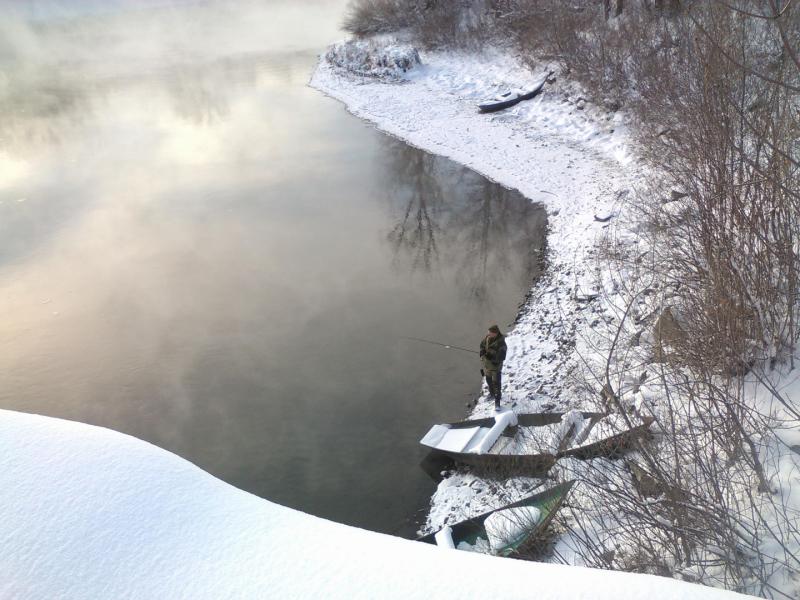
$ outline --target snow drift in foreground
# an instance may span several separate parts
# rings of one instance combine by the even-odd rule
[[[730,599],[744,596],[658,577],[516,561],[445,549],[336,524],[268,502],[222,482],[179,457],[134,438],[105,429],[62,420],[0,410],[0,570],[0,599],[190,598],[194,600],[228,598],[403,598],[510,598],[619,600],[632,599]]]

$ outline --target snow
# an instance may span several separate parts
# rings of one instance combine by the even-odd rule
[[[437,546],[442,547],[448,549],[455,549],[455,546],[452,535],[452,527],[446,526],[439,531],[434,536]]]
[[[548,454],[557,455],[561,452],[587,446],[594,443],[629,431],[628,421],[620,414],[611,414],[599,419],[585,419],[580,410],[572,409],[564,414],[558,423],[549,425],[533,427],[520,427],[516,436],[501,449],[494,447],[494,453],[515,455]],[[632,428],[644,424],[636,417],[629,417]]]
[[[506,408],[495,411],[495,420],[496,424],[503,424],[507,427],[517,426],[518,424],[517,414],[513,410]]]
[[[196,600],[227,598],[323,599],[444,599],[494,598],[511,599],[674,600],[732,600],[740,595],[657,577],[517,561],[466,552],[444,552],[432,545],[405,540],[337,524],[271,503],[228,485],[177,456],[129,436],[92,426],[40,416],[0,410],[0,587],[0,598],[17,600],[114,598],[119,599],[185,598]]]
[[[500,436],[508,427],[515,426],[517,422],[516,414],[512,411],[506,410],[495,415],[495,423],[491,429],[484,435],[479,445],[476,446],[473,451],[478,454],[484,454],[490,451],[492,447]]]
[[[483,454],[488,450],[485,450],[488,440],[488,449],[492,446],[502,432],[503,431],[497,432],[497,426],[496,424],[491,427],[480,427],[475,436],[471,439],[469,444],[463,449],[463,452],[475,454]]]
[[[434,425],[422,439],[420,443],[430,447],[445,451],[456,452],[463,452],[479,431],[488,431],[488,428],[475,427],[467,428],[451,428],[446,425]]]
[[[490,451],[492,447],[503,432],[508,428],[517,425],[516,412],[506,409],[495,414],[495,423],[491,428],[478,426],[474,427],[454,428],[444,424],[439,424],[432,426],[419,443],[438,450],[460,453],[484,454]]]
[[[565,413],[562,418],[558,428],[554,434],[549,446],[548,450],[554,453],[558,452],[563,444],[565,450],[569,442],[580,443],[587,432],[586,428],[588,425],[589,421],[585,419],[580,411],[574,409]]]
[[[492,550],[498,552],[527,535],[530,531],[539,521],[541,517],[541,511],[535,507],[518,507],[497,511],[485,519],[484,525]]]
[[[630,429],[628,423],[622,415],[616,414],[612,414],[602,419],[588,432],[588,436],[584,440],[583,445],[588,445],[619,434],[624,432]],[[632,418],[631,425],[636,426],[641,425],[640,421]]]
[[[326,53],[326,59],[329,64],[346,72],[361,76],[394,79],[400,78],[403,74],[420,64],[420,58],[416,49],[412,45],[402,43],[391,37],[380,37],[363,40],[353,39],[332,44]]]
[[[491,554],[492,550],[487,540],[480,537],[476,539],[476,543],[472,545],[467,542],[463,541],[458,544],[457,549],[463,551],[479,553],[484,554]]]
[[[479,54],[448,51],[420,52],[421,64],[392,82],[356,76],[321,60],[309,84],[344,103],[350,112],[417,147],[455,160],[547,207],[549,224],[547,270],[532,290],[511,332],[507,336],[508,351],[504,366],[504,400],[518,412],[565,412],[573,409],[579,392],[569,376],[583,367],[584,359],[579,350],[580,339],[612,320],[602,303],[592,300],[599,294],[598,275],[594,266],[598,245],[610,224],[596,221],[594,216],[616,214],[639,176],[626,148],[626,126],[624,116],[603,111],[589,104],[579,111],[576,105],[579,94],[567,83],[547,84],[538,96],[503,112],[480,114],[476,104],[511,89],[526,89],[551,70],[551,64],[527,68],[505,52],[488,50]],[[490,505],[506,504],[524,496],[538,481],[521,478],[510,479],[502,490],[459,471],[439,483],[423,533],[437,530],[445,523],[468,517]],[[471,415],[472,419],[491,415],[492,403],[484,385],[484,396]],[[514,453],[517,439],[502,452]],[[525,431],[516,436],[524,444]]]

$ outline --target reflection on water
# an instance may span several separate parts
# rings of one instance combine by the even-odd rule
[[[388,153],[387,184],[389,198],[398,220],[387,236],[397,256],[407,259],[406,268],[430,272],[443,265],[458,265],[456,282],[462,289],[466,299],[484,307],[490,306],[492,289],[508,277],[519,277],[521,286],[528,286],[540,266],[542,248],[531,240],[540,240],[544,217],[539,207],[523,199],[518,192],[499,186],[470,170],[462,168],[450,161],[418,150],[400,141],[387,138]],[[527,260],[521,266],[518,261],[521,257]]]
[[[522,197],[448,161],[408,147],[348,115],[339,104],[304,86],[318,50],[332,37],[342,3],[248,3],[242,2],[103,13],[31,26],[18,23],[13,45],[0,46],[0,309],[0,406],[110,426],[178,453],[225,480],[264,497],[326,517],[384,531],[394,531],[409,514],[425,506],[433,485],[416,465],[423,454],[416,442],[431,422],[456,418],[481,382],[471,357],[405,341],[402,336],[419,336],[472,346],[489,320],[509,323],[536,273],[544,234],[544,213]]]

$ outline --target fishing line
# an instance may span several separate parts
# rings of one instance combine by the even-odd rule
[[[468,349],[450,344],[443,343],[415,337],[402,336],[402,339],[404,339],[436,345],[448,349],[458,350],[475,354],[479,354],[478,351]]]

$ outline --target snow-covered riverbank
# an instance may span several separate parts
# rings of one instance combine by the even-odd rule
[[[283,600],[319,598],[409,599],[534,598],[541,600],[588,598],[595,600],[735,599],[743,596],[656,577],[524,562],[438,548],[329,522],[269,502],[227,485],[181,458],[139,440],[106,429],[50,418],[0,410],[0,596],[3,600],[88,599],[167,599],[271,598]]]
[[[510,88],[525,89],[548,72],[546,64],[535,73],[503,54],[425,53],[421,65],[390,79],[362,77],[332,65],[323,57],[311,80],[312,86],[345,103],[347,110],[413,145],[460,162],[546,206],[549,214],[548,271],[534,286],[508,338],[509,351],[504,370],[504,398],[519,412],[554,411],[578,407],[570,377],[581,364],[580,341],[611,319],[601,304],[586,302],[596,291],[595,253],[610,216],[617,213],[636,175],[625,149],[626,135],[622,118],[592,107],[579,97],[546,85],[544,94],[504,112],[480,115],[475,103]],[[539,482],[514,479],[501,489],[459,472],[441,483],[434,499],[426,528],[435,528],[496,505],[499,499],[523,494]],[[483,398],[473,412],[473,417],[489,414],[492,405]]]

